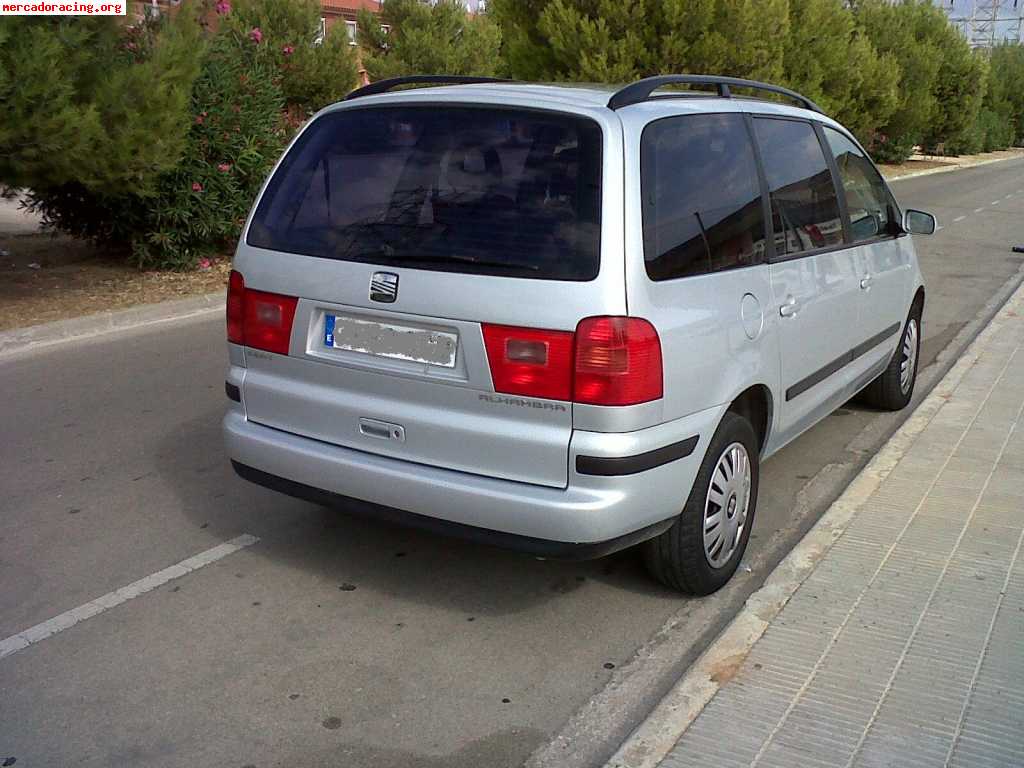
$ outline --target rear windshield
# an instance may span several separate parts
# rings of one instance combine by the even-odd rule
[[[316,119],[292,148],[271,181],[255,213],[246,241],[251,246],[326,258],[412,268],[558,280],[590,280],[597,275],[599,264],[601,129],[594,121],[561,114],[485,108],[433,107],[385,107],[342,110]]]

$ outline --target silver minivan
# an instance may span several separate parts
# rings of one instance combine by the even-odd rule
[[[650,78],[617,90],[425,76],[374,83],[314,116],[291,144],[261,192],[238,245],[227,298],[229,409],[223,421],[227,450],[240,477],[294,496],[552,558],[593,558],[639,543],[653,577],[687,594],[709,594],[729,581],[747,545],[756,505],[760,463],[856,394],[877,407],[900,410],[910,401],[916,377],[924,290],[910,234],[934,232],[933,216],[900,208],[867,154],[852,135],[805,97],[778,86],[723,77],[685,75]]]

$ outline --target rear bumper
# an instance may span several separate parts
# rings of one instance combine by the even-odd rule
[[[233,468],[241,478],[262,486],[298,498],[328,507],[342,508],[347,512],[457,538],[525,553],[548,559],[569,560],[587,560],[602,557],[641,542],[657,535],[672,525],[672,518],[611,540],[592,543],[575,543],[554,541],[467,525],[355,499],[276,476],[233,461]]]
[[[356,511],[551,557],[597,557],[649,538],[669,526],[688,495],[708,441],[720,415],[717,408],[641,432],[619,434],[575,433],[569,457],[569,487],[554,488],[481,476],[409,462],[322,442],[249,422],[240,408],[231,408],[223,420],[226,449],[241,477],[295,496],[334,506],[352,499],[372,505]],[[576,457],[631,457],[657,447],[652,441],[667,445],[696,436],[695,451],[645,471],[617,475],[582,474],[576,470]]]

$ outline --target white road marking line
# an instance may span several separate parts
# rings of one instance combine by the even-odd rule
[[[943,229],[944,227],[941,225],[937,225],[935,229],[936,233],[937,232]]]
[[[980,207],[974,210],[975,213],[981,213],[984,209]]]
[[[961,215],[953,219],[953,223],[956,223],[961,221],[965,219],[966,217],[965,215]]]
[[[257,542],[258,538],[249,534],[244,534],[104,595],[0,641],[0,655],[1,659],[125,602],[152,590],[166,583],[219,560]]]
[[[998,201],[992,201],[991,204],[992,205],[994,206],[999,204],[1001,202],[997,200]]]

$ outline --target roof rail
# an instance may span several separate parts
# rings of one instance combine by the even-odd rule
[[[403,85],[424,84],[466,84],[511,82],[511,81],[499,78],[453,75],[414,75],[381,80],[351,91],[344,99],[349,100],[365,96],[385,93]]]
[[[751,80],[730,77],[707,75],[680,74],[649,77],[628,85],[613,94],[608,103],[610,109],[615,110],[651,99],[653,92],[664,86],[678,84],[701,85],[713,85],[717,87],[718,95],[724,98],[732,98],[730,87],[739,87],[760,90],[783,95],[793,99],[806,108],[821,113],[825,113],[815,102],[792,90],[779,86]]]

